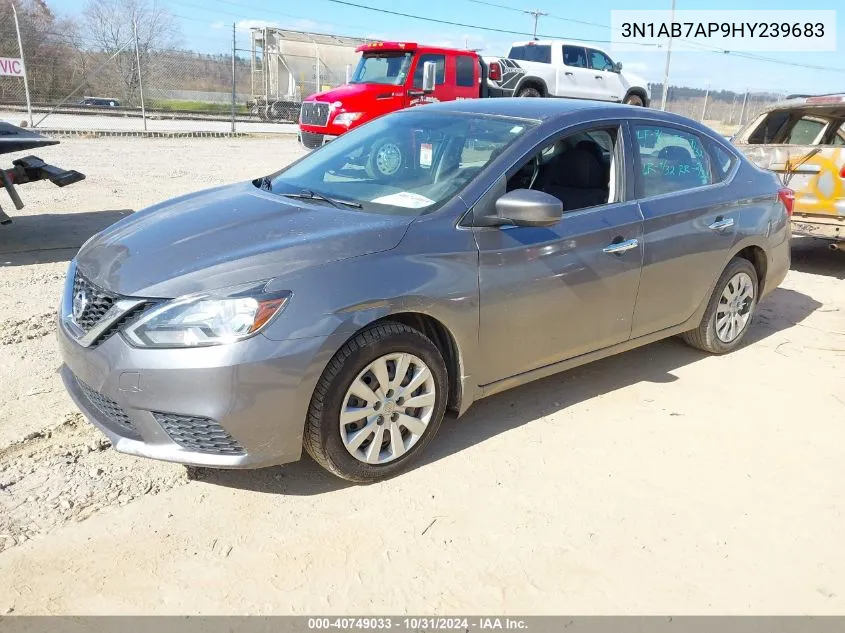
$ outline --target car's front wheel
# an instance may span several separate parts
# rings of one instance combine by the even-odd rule
[[[731,351],[737,347],[745,336],[750,326],[757,303],[759,282],[755,268],[748,260],[741,258],[733,258],[723,272],[716,285],[699,327],[682,335],[684,340],[693,347],[715,354],[722,354]]]
[[[423,451],[436,434],[444,416],[448,391],[447,370],[442,355],[432,341],[419,331],[399,323],[384,322],[362,331],[345,344],[332,358],[315,388],[307,418],[304,439],[305,450],[322,466],[338,476],[351,481],[367,483],[390,477],[407,468]]]

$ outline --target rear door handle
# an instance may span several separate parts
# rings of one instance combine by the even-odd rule
[[[603,79],[603,76],[597,75],[594,77],[598,79]]]
[[[621,254],[638,247],[638,239],[632,239],[630,240],[614,243],[602,249],[605,254]]]
[[[723,231],[729,228],[734,226],[734,218],[729,218],[723,219],[717,218],[717,220],[711,224],[710,224],[708,228],[715,231]]]

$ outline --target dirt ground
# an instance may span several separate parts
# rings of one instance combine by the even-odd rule
[[[673,338],[481,401],[461,420],[448,420],[420,466],[402,477],[371,486],[350,486],[325,474],[311,460],[249,473],[192,469],[120,455],[76,410],[60,385],[53,319],[68,261],[86,238],[127,213],[164,198],[213,185],[266,174],[300,154],[291,140],[97,139],[68,141],[40,152],[41,158],[86,172],[88,179],[63,191],[42,182],[20,190],[28,205],[0,237],[0,614],[253,613],[526,613],[831,614],[845,611],[845,459],[845,256],[811,240],[795,240],[793,269],[782,286],[762,304],[745,347],[726,357],[707,357]]]

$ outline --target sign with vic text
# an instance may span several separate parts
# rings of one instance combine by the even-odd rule
[[[4,76],[23,77],[25,73],[22,59],[18,58],[12,58],[0,57],[0,76]]]

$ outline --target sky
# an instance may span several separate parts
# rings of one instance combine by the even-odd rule
[[[670,0],[643,0],[625,2],[608,0],[569,2],[558,0],[488,0],[497,7],[471,0],[349,0],[356,4],[474,26],[451,26],[335,3],[330,0],[276,0],[155,0],[181,23],[182,47],[205,53],[230,53],[233,24],[237,24],[238,48],[249,48],[249,26],[268,25],[297,30],[480,49],[482,55],[506,55],[511,43],[531,37],[484,31],[480,27],[532,33],[535,18],[520,11],[536,9],[550,14],[539,18],[537,36],[594,40],[596,45],[607,49],[614,60],[623,62],[625,71],[636,73],[650,82],[661,82],[666,59],[666,48],[646,47],[636,51],[613,52],[610,40],[618,39],[618,33],[610,28],[612,10],[664,10],[668,21]],[[841,5],[836,20],[836,52],[749,52],[780,63],[711,51],[672,51],[670,67],[670,85],[742,91],[793,93],[845,92],[845,6]],[[776,10],[796,10],[795,0],[676,0],[676,10],[752,10],[762,23]],[[73,18],[83,10],[86,0],[47,0],[57,13]],[[803,8],[835,10],[840,3],[830,0],[819,0]]]

